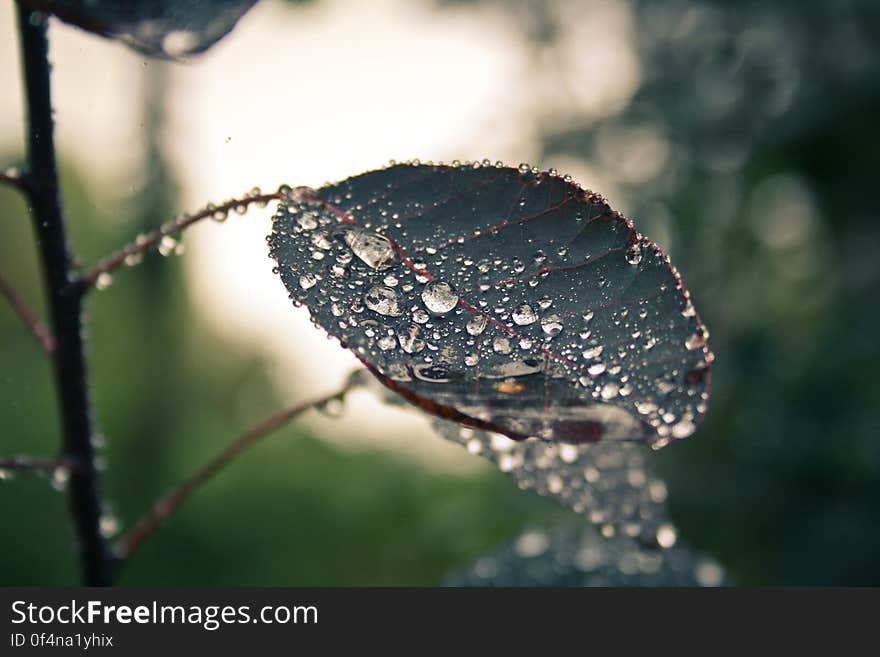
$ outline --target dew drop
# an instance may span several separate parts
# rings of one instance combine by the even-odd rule
[[[671,524],[665,523],[660,526],[657,530],[656,535],[657,544],[663,548],[669,548],[673,547],[677,539],[677,533],[675,529]]]
[[[329,240],[326,232],[321,231],[313,235],[311,241],[314,246],[320,249],[324,250],[328,250],[332,248],[332,244]]]
[[[392,289],[382,286],[373,286],[364,294],[364,301],[367,307],[380,315],[391,316],[397,316],[401,315],[403,311],[400,306],[398,294]]]
[[[488,318],[484,315],[480,314],[476,314],[467,322],[466,327],[468,334],[475,336],[481,335],[487,326]]]
[[[416,324],[410,324],[398,329],[397,336],[401,347],[405,352],[410,354],[422,351],[426,345],[425,341],[421,337],[421,328]]]
[[[685,347],[689,350],[694,350],[705,346],[706,342],[706,338],[705,334],[701,333],[695,333],[687,338],[685,342]]]
[[[108,288],[112,285],[113,281],[112,275],[107,272],[101,272],[95,280],[95,288],[98,290],[104,290]]]
[[[175,252],[178,245],[178,241],[169,235],[163,235],[159,243],[157,249],[162,256],[168,256]],[[126,262],[128,265],[127,259]]]
[[[691,435],[694,431],[696,427],[693,423],[687,420],[682,420],[672,426],[672,436],[675,438],[685,438]]]
[[[298,219],[298,224],[301,229],[308,231],[313,230],[318,227],[318,223],[314,215],[310,212],[301,215]]]
[[[612,399],[618,395],[619,391],[619,387],[616,383],[610,382],[603,386],[600,393],[603,400],[608,401]]]
[[[543,332],[552,337],[560,333],[563,329],[563,325],[558,315],[552,314],[541,319],[541,325]]]
[[[381,338],[377,341],[377,344],[382,351],[386,351],[395,347],[396,343],[395,339],[391,336],[386,335]]]
[[[422,300],[429,311],[435,315],[442,315],[447,313],[457,306],[459,298],[452,286],[443,281],[432,281],[427,284],[423,290],[421,296]]]
[[[341,233],[343,240],[349,247],[354,255],[371,268],[377,270],[383,270],[394,266],[397,262],[397,256],[390,239],[382,235],[362,229],[344,229]]]
[[[299,285],[303,290],[307,290],[313,287],[317,283],[315,276],[311,274],[303,274],[299,279]]]
[[[510,342],[507,338],[500,336],[496,336],[493,340],[492,347],[495,352],[501,354],[509,354],[511,350]]]
[[[537,315],[533,309],[527,304],[522,304],[515,309],[512,315],[514,323],[521,326],[532,324],[538,319]]]
[[[638,242],[634,244],[626,251],[625,256],[627,262],[632,265],[638,265],[642,260],[642,252],[640,244]]]

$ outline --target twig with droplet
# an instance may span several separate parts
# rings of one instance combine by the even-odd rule
[[[118,543],[115,550],[117,559],[124,561],[130,558],[159,525],[164,520],[170,516],[200,487],[250,447],[275,430],[285,425],[306,411],[312,409],[318,409],[334,402],[341,401],[349,391],[364,384],[365,380],[365,371],[359,370],[350,375],[341,389],[331,394],[310,401],[306,401],[268,417],[235,439],[222,451],[204,465],[192,475],[158,500],[153,506]]]
[[[263,207],[271,201],[283,199],[288,190],[287,186],[282,186],[277,192],[263,193],[257,188],[242,197],[228,200],[218,205],[210,204],[194,214],[184,214],[164,224],[154,231],[140,235],[133,241],[99,262],[96,266],[81,274],[75,283],[84,291],[96,285],[100,286],[101,280],[109,277],[111,273],[128,263],[133,264],[145,253],[154,248],[163,249],[163,238],[170,238],[196,223],[207,218],[212,218],[217,221],[224,221],[231,210],[243,214],[252,203]]]
[[[5,471],[22,471],[36,473],[49,473],[53,472],[59,468],[68,468],[69,464],[67,460],[62,457],[35,457],[27,455],[17,455],[10,457],[0,457],[0,472]]]
[[[55,349],[55,341],[49,330],[30,308],[22,297],[0,273],[0,293],[7,300],[14,311],[25,324],[48,356],[52,359]]]
[[[30,190],[30,182],[27,176],[22,172],[15,168],[7,168],[7,169],[0,171],[0,183],[6,184],[19,190],[24,193],[28,193]]]

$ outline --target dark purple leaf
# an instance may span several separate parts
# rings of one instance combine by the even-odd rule
[[[203,52],[231,31],[238,21],[258,0],[127,0],[123,2],[116,0],[23,0],[25,5],[32,9],[55,15],[62,20],[103,36],[117,39],[138,50],[152,56],[175,58]]]
[[[280,204],[269,239],[271,256],[294,302],[308,307],[314,322],[347,346],[386,386],[428,412],[480,429],[502,433],[516,440],[533,437],[569,443],[621,440],[661,442],[690,435],[705,413],[709,392],[709,366],[712,360],[704,328],[676,271],[654,243],[638,234],[630,221],[607,205],[603,198],[554,173],[487,165],[415,165],[394,165],[318,189],[297,188]]]

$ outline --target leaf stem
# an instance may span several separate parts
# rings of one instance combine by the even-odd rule
[[[210,217],[220,216],[224,217],[233,209],[240,211],[252,204],[263,204],[283,198],[283,192],[269,193],[255,192],[236,199],[231,199],[219,205],[209,205],[192,215],[184,214],[153,231],[142,235],[112,254],[103,259],[94,267],[83,273],[79,278],[77,284],[84,291],[94,286],[101,274],[110,274],[124,265],[129,258],[145,253],[159,245],[163,237],[177,234],[196,223]]]
[[[0,294],[7,300],[14,311],[24,323],[50,359],[54,356],[55,342],[49,330],[29,307],[23,298],[0,273]]]
[[[13,168],[10,168],[0,172],[0,183],[6,184],[17,189],[18,190],[23,193],[28,193],[30,186],[28,178],[24,173],[20,172]]]
[[[301,403],[270,416],[240,435],[192,475],[155,502],[153,506],[118,543],[115,552],[120,561],[129,560],[143,543],[163,521],[170,516],[196,491],[221,470],[232,462],[245,451],[275,430],[285,425],[309,409],[317,408],[335,400],[342,400],[350,390],[362,384],[364,371],[357,371],[351,375],[340,390],[316,399]]]
[[[88,379],[82,334],[82,295],[77,287],[69,286],[76,276],[68,245],[59,189],[53,130],[46,16],[28,10],[23,4],[17,3],[18,23],[26,100],[27,130],[27,194],[38,246],[49,310],[51,330],[55,337],[54,375],[60,410],[63,458],[72,464],[68,488],[69,506],[83,581],[87,585],[109,585],[113,578],[113,560],[100,529],[102,500],[93,444]]]
[[[51,457],[35,457],[27,455],[17,455],[10,457],[0,457],[0,471],[7,470],[38,472],[52,472],[60,467],[68,467],[69,463],[63,458]]]

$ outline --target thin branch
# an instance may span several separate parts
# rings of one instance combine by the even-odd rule
[[[114,562],[106,541],[100,530],[102,503],[99,472],[96,466],[87,369],[82,335],[82,294],[69,288],[69,282],[76,274],[68,244],[60,194],[55,151],[46,17],[17,3],[18,22],[27,118],[26,139],[27,146],[28,198],[44,278],[51,329],[55,339],[54,377],[58,398],[62,437],[62,455],[72,465],[67,488],[70,512],[83,579],[85,585],[108,585],[112,582]]]
[[[135,525],[129,533],[120,540],[116,547],[116,556],[120,561],[129,559],[160,524],[165,519],[171,515],[195,492],[222,469],[234,461],[237,457],[264,437],[288,423],[307,410],[320,407],[337,400],[341,401],[352,388],[362,385],[364,372],[358,371],[351,375],[345,384],[339,391],[314,400],[304,402],[268,417],[238,437],[191,476],[158,500],[153,506]]]
[[[15,312],[26,325],[47,355],[52,358],[55,348],[55,342],[49,330],[29,307],[25,301],[5,278],[0,273],[0,294],[5,297]]]
[[[0,471],[5,471],[9,470],[33,472],[38,473],[49,473],[53,472],[60,467],[70,467],[68,462],[65,458],[34,457],[26,455],[18,455],[10,457],[0,457]]]
[[[160,245],[163,237],[176,235],[192,225],[207,218],[224,219],[232,209],[242,214],[252,204],[264,205],[273,200],[280,200],[285,193],[281,190],[271,193],[263,193],[255,191],[238,199],[231,199],[219,205],[209,205],[193,215],[185,214],[163,225],[158,229],[140,236],[134,241],[102,260],[93,268],[83,273],[77,281],[78,286],[84,290],[91,288],[102,274],[109,274],[123,266],[126,262]]]
[[[29,179],[25,173],[21,172],[14,168],[9,168],[0,172],[0,183],[6,184],[24,193],[28,193],[30,190],[30,183]]]

